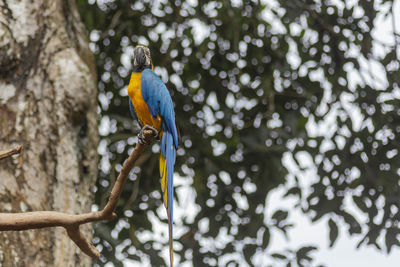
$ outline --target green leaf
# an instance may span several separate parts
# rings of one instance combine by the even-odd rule
[[[329,229],[330,247],[333,247],[334,244],[337,239],[339,230],[338,231],[338,227],[335,221],[331,218],[330,218],[328,222]]]
[[[265,228],[265,230],[263,234],[263,243],[262,245],[264,249],[268,247],[270,240],[270,233],[269,228]]]
[[[288,216],[288,212],[283,210],[278,210],[272,215],[272,219],[275,219],[278,223],[286,219],[287,219]]]
[[[296,196],[301,197],[301,189],[298,187],[294,187],[290,188],[285,194],[284,197],[286,197],[290,195],[298,195]]]
[[[272,257],[280,260],[285,260],[288,258],[284,255],[279,253],[275,253],[271,254]]]
[[[255,253],[257,247],[255,245],[249,244],[247,245],[243,248],[243,253],[247,262],[250,264],[251,264],[251,259],[252,257]]]
[[[361,226],[358,222],[354,217],[354,216],[344,211],[341,213],[345,221],[349,226],[349,233],[352,234],[357,233],[361,233]]]
[[[304,259],[310,261],[311,259],[311,258],[308,254],[312,251],[317,249],[317,247],[311,246],[306,246],[301,248],[297,251],[296,256],[298,260]]]
[[[392,227],[386,230],[385,242],[386,244],[387,253],[390,253],[393,246],[400,246],[400,242],[399,241],[398,236],[400,232],[398,228]]]

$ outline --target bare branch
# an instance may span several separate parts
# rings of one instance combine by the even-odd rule
[[[114,212],[122,190],[130,171],[133,167],[136,161],[143,152],[147,145],[143,144],[137,143],[134,150],[124,163],[120,173],[113,187],[108,201],[105,207],[100,211],[93,212],[75,215],[53,211],[40,211],[21,213],[0,213],[0,231],[16,231],[32,229],[38,229],[48,227],[55,227],[60,226],[65,228],[71,240],[86,254],[92,257],[99,257],[100,253],[92,243],[84,237],[80,231],[79,226],[86,223],[114,219],[118,216]],[[154,132],[150,129],[145,129],[142,133],[147,144],[151,144],[154,139]],[[8,151],[0,152],[0,159],[7,157],[20,152],[22,145]],[[3,157],[1,155],[8,155]]]
[[[20,153],[22,149],[22,145],[20,145],[16,147],[15,148],[3,151],[0,151],[0,160],[7,158],[15,154],[19,154]]]
[[[96,247],[88,240],[83,236],[79,229],[79,225],[75,225],[67,227],[66,226],[67,233],[71,240],[73,240],[78,247],[86,254],[92,257],[97,257],[97,259],[100,255],[100,254]]]

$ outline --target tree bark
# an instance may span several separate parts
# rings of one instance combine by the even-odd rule
[[[20,155],[0,161],[0,212],[17,212],[51,210],[74,214],[90,211],[93,197],[92,189],[97,175],[97,145],[98,141],[97,120],[97,98],[95,61],[89,49],[84,26],[81,22],[75,1],[71,0],[34,1],[30,0],[0,0],[0,150],[6,150],[22,144],[24,148]],[[46,228],[48,229],[13,232],[0,232],[0,266],[91,266],[91,258],[83,254],[67,236],[64,228]],[[90,236],[90,225],[82,226],[85,236]]]

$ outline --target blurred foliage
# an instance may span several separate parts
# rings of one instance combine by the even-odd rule
[[[377,21],[393,27],[393,1],[313,1],[309,0],[275,1],[190,1],[97,1],[77,0],[91,42],[90,47],[96,56],[98,71],[100,135],[101,133],[99,175],[96,190],[96,203],[103,207],[110,187],[137,139],[138,125],[131,122],[126,89],[129,82],[133,47],[140,43],[150,46],[156,71],[169,88],[176,107],[176,119],[182,136],[175,170],[185,182],[176,183],[176,191],[183,189],[194,198],[196,205],[176,220],[175,251],[181,263],[190,263],[194,266],[237,266],[245,261],[252,267],[266,258],[290,266],[312,266],[310,254],[315,248],[306,245],[298,250],[271,251],[268,245],[274,228],[285,233],[291,228],[290,211],[278,210],[269,217],[265,211],[267,193],[285,183],[288,195],[298,200],[298,207],[315,222],[324,217],[330,230],[330,245],[333,246],[339,234],[346,231],[359,237],[360,243],[384,247],[389,252],[394,245],[398,246],[400,194],[399,190],[400,76],[399,68],[400,36],[391,32],[386,37],[376,30]],[[153,266],[166,266],[167,227],[160,235],[154,234],[167,222],[161,199],[158,168],[158,144],[147,150],[131,174],[117,209],[120,220],[95,225],[95,244],[102,250],[103,262],[111,262],[116,266],[123,266],[121,259],[148,262]],[[299,171],[291,174],[283,163],[284,154],[296,163]],[[302,186],[306,171],[313,171],[315,178],[307,182],[312,188]],[[188,201],[178,193],[176,205],[185,208]],[[304,158],[311,158],[314,166],[305,166]],[[290,188],[286,183],[288,177],[292,180]],[[347,229],[341,229],[339,225],[347,225]]]

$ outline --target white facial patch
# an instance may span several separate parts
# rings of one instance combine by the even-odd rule
[[[146,55],[146,65],[150,65],[151,63],[151,59],[150,52],[149,48],[145,47],[143,47],[145,55]]]

